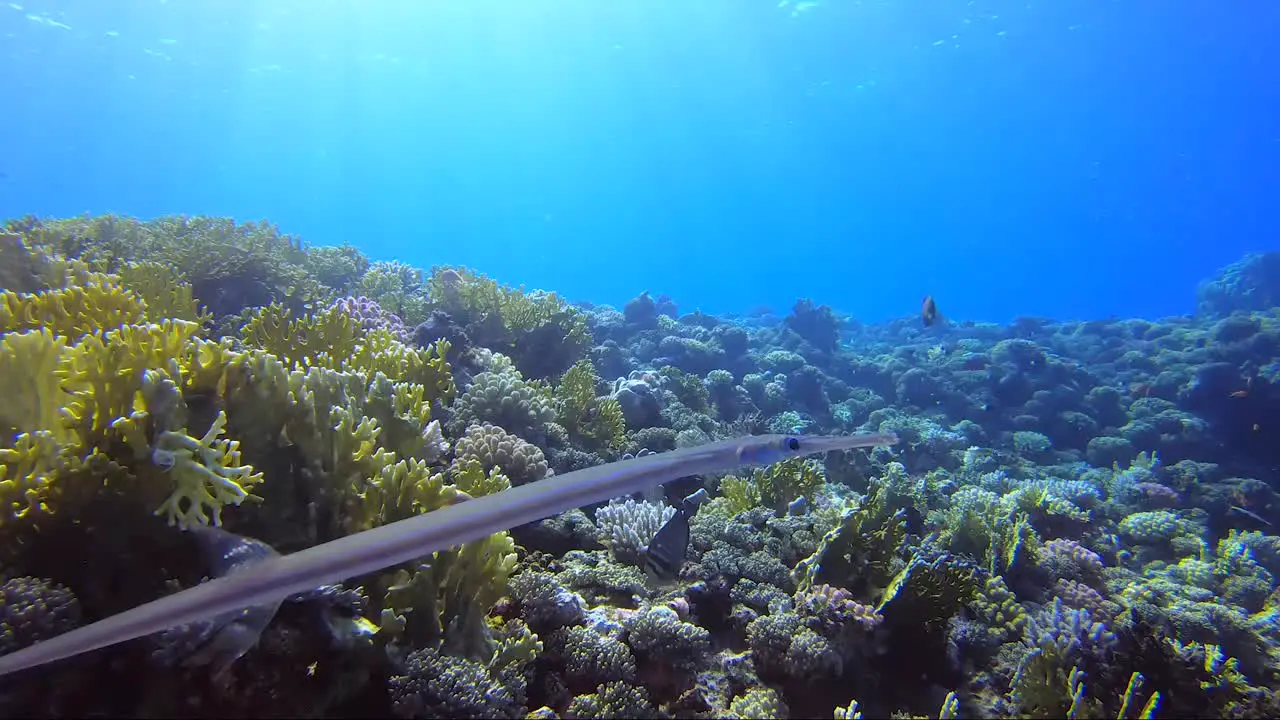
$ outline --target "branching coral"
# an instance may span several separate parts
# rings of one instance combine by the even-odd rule
[[[76,338],[94,331],[117,328],[121,326],[142,321],[146,313],[146,305],[138,296],[124,289],[107,275],[95,274],[94,278],[86,283],[69,287],[42,291],[32,294],[8,292],[0,293],[0,332],[8,332],[46,328],[61,336]]]
[[[427,282],[432,308],[444,311],[467,328],[467,332],[477,344],[508,354],[527,377],[544,379],[560,374],[580,358],[591,344],[591,337],[585,313],[571,306],[555,293],[527,292],[503,286],[491,279],[464,269],[435,268]]]
[[[905,564],[900,555],[906,538],[905,513],[901,510],[890,513],[880,495],[869,498],[845,511],[838,526],[826,534],[813,554],[799,563],[792,574],[801,590],[823,583],[847,588],[861,601],[879,602],[900,570]]]
[[[123,421],[141,422],[147,412],[141,394],[145,372],[149,370],[175,371],[197,329],[196,324],[182,321],[166,321],[159,324],[125,326],[117,330],[90,334],[70,348],[58,372],[62,385],[73,396],[64,413],[70,426],[76,429],[85,448],[100,447],[109,442],[108,431]]]
[[[955,492],[948,507],[933,514],[929,520],[938,527],[938,543],[950,551],[971,557],[982,562],[983,566],[992,574],[1002,574],[1039,545],[1039,537],[1031,526],[1028,514],[1009,507],[995,493],[973,486],[965,486]]]
[[[1087,717],[1088,713],[1083,673],[1079,666],[1098,659],[1109,653],[1116,642],[1115,636],[1101,623],[1093,621],[1087,610],[1068,610],[1059,598],[1053,604],[1031,616],[1021,643],[1022,651],[1011,684],[1010,698],[1020,714],[1036,717]]]
[[[89,332],[72,343],[46,328],[32,332],[6,334],[0,349],[0,362],[15,402],[1,417],[14,444],[3,454],[2,486],[10,517],[22,517],[32,509],[44,508],[62,488],[58,480],[92,454],[128,462],[141,459],[153,476],[158,465],[169,471],[175,489],[160,511],[179,524],[218,522],[221,506],[240,503],[261,476],[240,461],[236,442],[218,439],[227,420],[221,414],[201,440],[186,435],[174,415],[180,398],[167,398],[163,410],[154,406],[154,398],[146,392],[150,380],[170,374],[181,378],[181,364],[193,339],[196,324],[177,320],[154,324],[125,325],[114,330]]]
[[[25,222],[18,230],[34,249],[85,261],[100,271],[117,272],[128,262],[144,260],[172,268],[192,286],[193,295],[216,316],[234,315],[244,308],[279,302],[298,311],[328,294],[305,269],[307,250],[298,239],[285,235],[269,223],[239,223],[227,218],[167,216],[145,221],[109,215],[91,218]]]
[[[729,476],[721,480],[720,491],[727,502],[730,512],[736,514],[758,506],[768,508],[779,514],[785,513],[792,502],[800,498],[807,498],[813,505],[825,479],[820,463],[807,458],[790,458],[765,468],[754,470],[747,477]]]
[[[339,304],[319,313],[294,317],[284,306],[272,305],[255,311],[242,331],[246,342],[279,358],[288,366],[295,369],[317,367],[358,372],[371,378],[379,371],[395,382],[411,382],[424,386],[428,401],[450,401],[456,391],[446,356],[449,349],[448,341],[440,340],[424,348],[411,347],[400,340],[392,331],[379,327],[366,329]]]
[[[514,542],[508,533],[502,532],[448,551],[436,553],[413,569],[398,571],[386,591],[382,612],[398,618],[394,625],[412,647],[437,647],[450,654],[475,659],[489,658],[495,647],[485,616],[489,609],[504,595],[516,561]],[[450,472],[457,485],[446,485],[444,472],[426,477],[424,466],[411,464],[408,473],[398,472],[398,481],[377,480],[374,484],[386,498],[396,498],[399,509],[396,514],[429,512],[457,499],[459,490],[472,498],[510,488],[510,482],[496,468],[486,471],[473,461]]]
[[[626,562],[638,563],[642,552],[656,534],[675,514],[676,509],[662,503],[639,501],[628,498],[624,500],[614,500],[596,511],[595,517],[600,539],[613,553],[616,557]]]
[[[969,607],[982,624],[993,641],[1001,643],[1011,640],[1020,635],[1027,622],[1027,614],[1000,576],[989,576],[975,595],[969,602]]]
[[[488,610],[504,595],[516,561],[515,546],[509,535],[503,532],[449,551],[436,553],[425,563],[411,571],[400,570],[387,590],[384,609],[404,618],[405,638],[412,647],[439,647],[451,655],[481,660],[491,657],[495,646],[485,619]]]
[[[557,322],[565,325],[565,341],[575,345],[586,345],[590,339],[585,317],[554,293],[529,294],[520,289],[506,287],[487,277],[464,269],[436,268],[428,279],[427,284],[433,302],[448,311],[480,324],[497,323],[509,337],[531,331],[547,323]]]
[[[146,318],[152,322],[160,322],[170,318],[188,321],[203,325],[213,320],[212,316],[204,310],[194,298],[192,288],[173,267],[150,261],[124,263],[118,270],[121,284],[140,297],[146,303]]]
[[[397,261],[378,261],[369,266],[356,283],[355,288],[359,294],[370,298],[383,308],[397,315],[409,326],[414,326],[426,319],[431,308],[422,271]]]
[[[240,464],[239,442],[220,439],[227,421],[225,412],[220,412],[208,431],[199,440],[180,432],[164,431],[159,434],[152,453],[167,453],[166,464],[177,488],[155,513],[165,515],[170,523],[185,528],[194,525],[221,525],[221,509],[227,505],[239,505],[248,495],[249,489],[262,480],[262,473],[254,473],[253,467]]]
[[[0,394],[6,399],[0,406],[0,445],[6,444],[20,433],[30,431],[43,431],[51,434],[51,439],[61,443],[71,442],[76,435],[63,423],[61,410],[71,399],[60,383],[57,374],[66,353],[67,342],[64,337],[57,336],[47,328],[25,332],[9,332],[0,337]]]
[[[589,360],[582,360],[567,370],[555,391],[559,421],[569,432],[571,438],[577,437],[590,449],[619,451],[626,444],[626,423],[618,400],[608,396],[598,396],[597,390],[600,380]]]
[[[48,510],[46,502],[51,491],[50,484],[53,478],[57,477],[67,461],[62,452],[62,448],[51,433],[43,430],[19,434],[11,447],[0,448],[0,527],[8,521],[25,518],[31,513],[42,513]]]

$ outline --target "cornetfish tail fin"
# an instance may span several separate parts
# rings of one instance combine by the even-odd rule
[[[558,475],[327,542],[289,555],[264,558],[227,575],[114,615],[0,657],[0,675],[46,664],[190,623],[264,604],[277,603],[291,595],[362,574],[373,572],[573,509],[642,490],[652,485],[688,476],[731,471],[747,465],[770,464],[790,457],[895,444],[898,440],[891,432],[845,436],[749,436],[619,461]]]

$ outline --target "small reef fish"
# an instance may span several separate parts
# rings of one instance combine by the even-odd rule
[[[288,597],[168,629],[156,636],[158,647],[151,653],[154,659],[166,665],[190,667],[209,665],[213,679],[224,676],[236,661],[256,645],[283,603],[305,603],[317,614],[335,646],[346,648],[358,639],[372,637],[379,628],[362,616],[358,594],[348,592],[339,586],[327,585]],[[199,526],[186,531],[195,535],[211,578],[228,576],[268,559],[279,557],[279,553],[269,545],[259,540],[234,534],[215,527]]]
[[[162,654],[183,656],[180,664],[186,666],[211,665],[213,677],[220,677],[228,671],[232,664],[257,644],[258,640],[275,615],[284,598],[178,626],[165,631],[161,638]],[[228,576],[266,559],[278,557],[278,553],[266,543],[230,533],[215,527],[197,526],[187,531],[195,534],[211,576],[215,578]]]
[[[933,296],[929,295],[924,298],[921,311],[921,317],[924,327],[931,327],[937,320],[939,316],[937,306]]]
[[[799,436],[777,435],[746,436],[582,469],[519,486],[326,542],[292,554],[266,558],[230,574],[158,599],[0,657],[0,676],[42,665],[187,624],[270,603],[344,579],[373,572],[573,509],[643,490],[652,485],[691,476],[733,471],[742,467],[768,465],[792,457],[897,444],[899,438],[891,432],[841,436]]]
[[[678,578],[686,560],[690,538],[689,522],[699,506],[710,499],[705,489],[700,489],[683,499],[673,516],[662,526],[642,552],[644,570],[652,576],[662,581],[672,581]]]

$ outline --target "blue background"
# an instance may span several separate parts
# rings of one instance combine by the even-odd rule
[[[1243,253],[1280,247],[1280,43],[1279,3],[995,1],[777,3],[773,0],[366,0],[128,0],[0,4],[0,215],[206,214],[270,220],[313,244],[354,243],[375,259],[397,259],[421,266],[463,263],[507,283],[556,290],[572,299],[620,304],[644,289],[672,294],[683,310],[742,311],[764,304],[783,311],[803,295],[869,321],[913,314],[928,293],[952,319],[1007,320],[1019,314],[1077,318],[1162,315],[1192,311],[1196,283]]]

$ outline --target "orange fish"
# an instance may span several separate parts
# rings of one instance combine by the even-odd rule
[[[931,295],[925,297],[922,304],[921,317],[923,323],[925,327],[931,326],[938,318],[938,310],[934,299]]]

